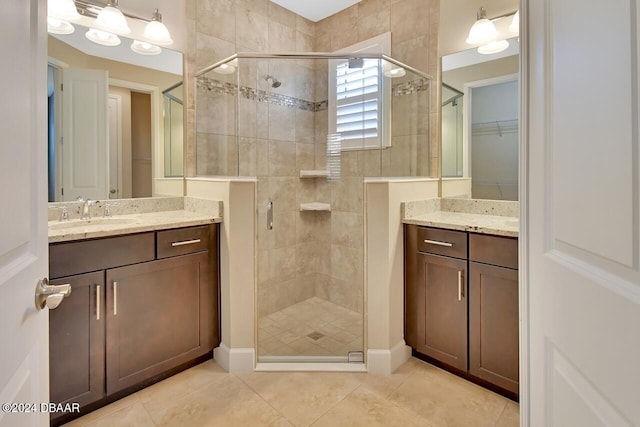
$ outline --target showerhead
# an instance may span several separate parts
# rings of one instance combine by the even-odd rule
[[[274,77],[270,75],[267,75],[264,77],[267,82],[271,80],[271,87],[276,88],[280,87],[282,83]]]

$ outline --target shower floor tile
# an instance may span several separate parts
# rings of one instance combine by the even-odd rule
[[[313,297],[304,301],[288,307],[259,319],[258,340],[258,346],[259,356],[334,356],[347,357],[349,351],[363,351],[363,315],[317,297]]]

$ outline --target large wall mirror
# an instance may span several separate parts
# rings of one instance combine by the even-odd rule
[[[519,123],[519,38],[509,28],[518,5],[517,1],[483,1],[489,19],[493,21],[508,46],[496,53],[480,53],[478,47],[470,47],[465,41],[480,5],[467,3],[457,5],[463,9],[452,10],[455,5],[443,5],[443,24],[457,21],[457,33],[453,32],[450,25],[441,44],[442,58],[442,103],[441,107],[442,129],[442,182],[458,181],[463,184],[454,188],[462,194],[451,194],[481,199],[518,200]],[[458,18],[463,14],[465,19]]]
[[[131,40],[124,39],[119,46],[103,46],[90,42],[85,36],[86,28],[76,24],[76,32],[66,35],[48,35],[49,153],[49,201],[67,201],[82,197],[96,200],[182,194],[183,156],[183,119],[182,96],[183,62],[182,53],[163,48],[159,55],[141,55],[130,50]]]

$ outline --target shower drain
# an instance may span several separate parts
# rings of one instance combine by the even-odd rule
[[[317,331],[315,331],[311,333],[306,336],[316,341],[325,336],[325,335]]]

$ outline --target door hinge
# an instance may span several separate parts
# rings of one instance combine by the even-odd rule
[[[64,196],[64,190],[65,189],[61,188],[61,195]]]
[[[61,82],[60,86],[60,90],[63,91],[63,85]]]

